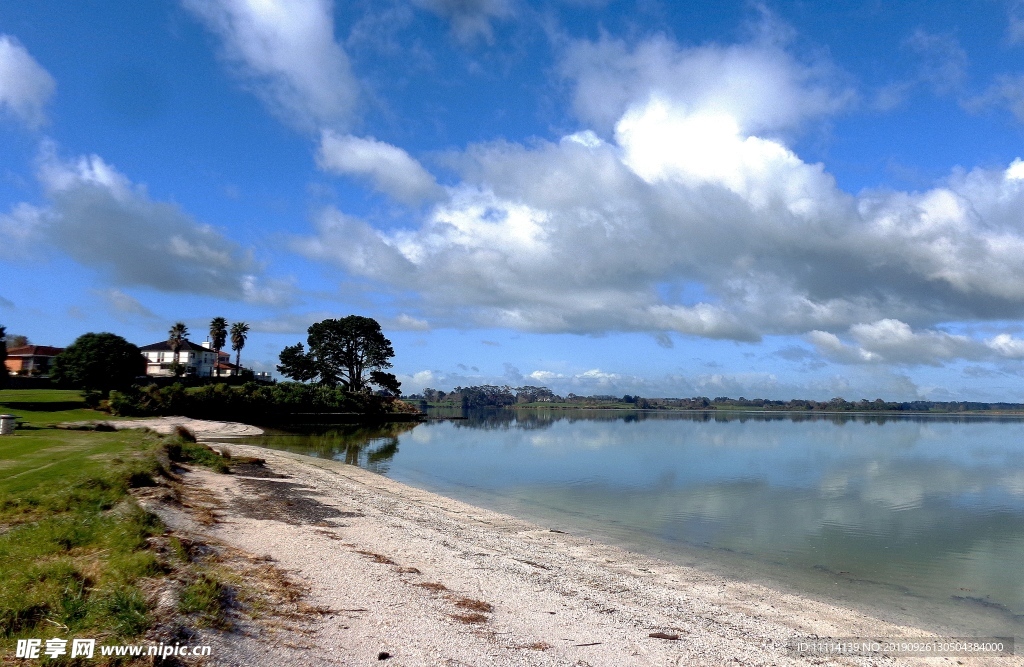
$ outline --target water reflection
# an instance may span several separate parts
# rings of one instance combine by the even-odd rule
[[[347,461],[425,488],[546,523],[574,529],[685,562],[723,563],[788,579],[800,588],[877,598],[893,594],[890,606],[942,608],[965,631],[1024,634],[1024,573],[1020,567],[1024,541],[1024,420],[1013,417],[694,412],[686,413],[592,410],[491,411],[469,413],[465,419],[372,427],[343,427],[313,434],[266,436],[260,444]]]
[[[390,462],[399,451],[399,436],[415,428],[417,424],[402,421],[369,426],[347,425],[289,431],[270,431],[256,440],[254,444],[322,458],[334,459],[365,468],[380,474],[387,474]]]
[[[1023,415],[986,415],[979,413],[937,413],[933,414],[911,413],[906,414],[882,413],[844,413],[720,410],[671,411],[667,410],[591,409],[546,409],[540,408],[525,410],[491,409],[464,410],[456,408],[427,408],[426,412],[433,417],[456,419],[456,426],[488,430],[492,429],[521,428],[527,429],[546,428],[561,420],[572,424],[578,421],[620,421],[626,423],[657,420],[678,422],[683,421],[710,423],[740,422],[791,422],[795,423],[822,422],[838,425],[853,423],[882,425],[893,422],[932,423],[951,423],[964,424],[982,421],[993,423],[1022,423]]]

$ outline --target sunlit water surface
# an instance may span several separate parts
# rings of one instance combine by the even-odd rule
[[[254,444],[351,462],[402,482],[540,523],[674,561],[862,608],[888,619],[968,634],[1024,636],[1024,419],[931,416],[883,417],[581,411],[500,411],[471,414],[466,420],[390,425],[382,428],[346,427],[306,434],[267,434]]]

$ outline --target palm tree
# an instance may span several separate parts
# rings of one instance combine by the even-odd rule
[[[245,344],[248,332],[250,327],[246,322],[236,322],[231,326],[230,335],[232,348],[236,353],[236,366],[239,374],[241,373],[240,358],[240,353]]]
[[[219,358],[219,354],[226,342],[228,333],[227,322],[225,318],[221,317],[214,317],[210,323],[209,334],[212,347],[215,353],[215,365],[217,378],[220,376]]]
[[[188,332],[187,326],[183,322],[178,322],[173,325],[169,331],[168,345],[174,353],[174,373],[177,374],[180,367],[179,358],[180,349],[187,340]]]

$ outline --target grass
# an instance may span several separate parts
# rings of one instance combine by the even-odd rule
[[[81,392],[76,390],[42,389],[0,389],[0,412],[17,415],[20,424],[32,428],[41,428],[68,421],[101,420],[118,419],[106,413],[89,408]]]
[[[17,413],[30,425],[0,439],[0,658],[19,638],[90,637],[103,641],[128,640],[144,633],[154,622],[149,603],[160,579],[172,572],[191,582],[184,589],[181,605],[203,624],[214,624],[224,591],[217,579],[189,560],[188,551],[177,539],[165,537],[165,529],[155,516],[143,510],[129,493],[132,488],[153,485],[158,477],[170,475],[165,467],[172,452],[177,460],[199,463],[227,472],[226,462],[212,450],[185,437],[166,438],[145,430],[83,431],[48,428],[67,419],[93,419],[103,415],[87,408],[78,393],[52,390],[7,390],[0,392],[0,409]],[[154,544],[166,544],[162,552]]]
[[[224,627],[226,602],[228,595],[228,589],[212,572],[204,572],[184,588],[179,599],[178,609],[181,613],[192,615],[198,625],[206,627]]]
[[[146,580],[164,575],[167,569],[149,546],[149,539],[164,532],[157,518],[141,509],[128,494],[130,486],[150,483],[161,467],[156,454],[162,445],[159,436],[141,431],[89,432],[44,429],[22,431],[0,438],[0,645],[22,637],[81,636],[132,638],[147,630],[150,623],[146,601],[140,585]]]

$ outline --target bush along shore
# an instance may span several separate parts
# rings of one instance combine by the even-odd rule
[[[112,391],[108,400],[100,406],[119,416],[176,416],[264,425],[290,425],[326,423],[353,423],[387,421],[416,421],[426,417],[421,411],[397,398],[364,392],[353,392],[321,385],[287,382],[271,385],[248,383],[238,386],[214,384],[190,388],[177,384],[161,388],[155,385],[142,387],[136,386],[124,391]]]

